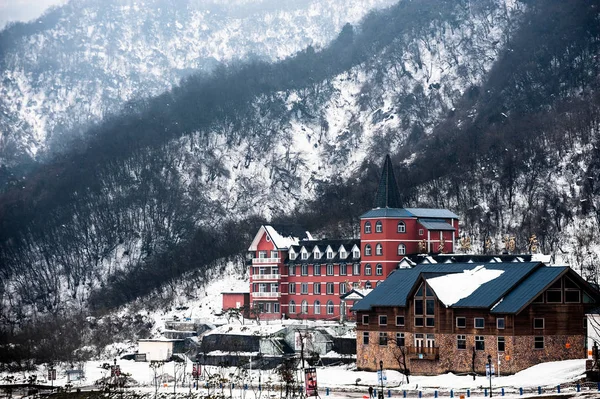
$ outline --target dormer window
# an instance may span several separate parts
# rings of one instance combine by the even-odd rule
[[[340,250],[339,255],[341,259],[345,259],[347,258],[347,254],[344,250]]]
[[[308,253],[306,252],[302,252],[301,255],[301,259],[306,260],[308,257]]]
[[[368,222],[365,222],[364,229],[364,233],[366,234],[370,234],[371,232],[371,225],[370,221],[366,221]]]
[[[320,259],[321,257],[321,252],[317,250],[315,251],[314,251],[313,255],[315,259]]]
[[[354,249],[356,250],[353,250],[353,258],[357,259],[358,258],[360,257],[360,251],[358,249]]]
[[[383,229],[382,226],[382,222],[378,220],[376,223],[376,233],[381,233]]]
[[[289,255],[290,260],[295,260],[297,256],[297,254],[291,251],[290,250]]]
[[[326,257],[327,255],[327,259],[332,259],[333,257],[333,252],[329,251],[328,250]]]

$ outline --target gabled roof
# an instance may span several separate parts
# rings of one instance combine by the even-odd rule
[[[287,249],[292,245],[296,244],[303,239],[310,239],[311,237],[310,233],[297,225],[262,225],[253,240],[248,250],[249,251],[256,251],[259,243],[265,233],[274,245],[276,249]]]
[[[472,262],[481,264],[490,262],[493,260],[507,263],[510,262],[541,262],[541,260],[533,257],[531,254],[522,254],[514,255],[504,254],[498,255],[462,254],[455,253],[453,254],[420,254],[406,255],[403,260],[407,259],[411,261],[413,265],[428,262],[432,259],[437,263],[448,263],[449,260],[452,263],[468,263]]]
[[[344,294],[340,296],[340,299],[345,300],[359,300],[363,298],[370,293],[373,289],[357,288],[353,288]]]
[[[443,220],[435,219],[423,219],[419,218],[418,221],[422,226],[429,230],[433,230],[438,231],[440,230],[445,231],[455,231],[456,229],[455,227]]]
[[[482,268],[482,263],[439,263],[437,264],[424,264],[418,265],[411,269],[397,269],[370,294],[353,307],[353,310],[369,310],[374,307],[405,307],[409,295],[419,280],[432,280],[448,274],[459,274],[468,273],[473,274],[473,270]],[[548,268],[541,263],[533,262],[512,263],[487,263],[483,265],[486,270],[497,271],[493,277],[484,279],[464,297],[460,297],[457,302],[448,305],[452,307],[467,307],[490,308],[510,292],[518,288],[523,281],[536,270],[540,268]]]
[[[453,307],[469,307],[490,308],[499,300],[511,290],[519,286],[520,283],[537,268],[542,264],[535,262],[521,263],[493,263],[485,264],[486,268],[492,270],[502,270],[503,272],[499,277],[487,283],[482,285],[468,297],[462,299],[453,305]],[[476,267],[478,263],[471,263],[469,264]]]
[[[402,203],[390,156],[388,154],[385,159],[374,203],[373,208],[402,208]]]
[[[562,267],[541,267],[534,271],[526,280],[507,295],[492,309],[492,313],[518,313],[524,307],[538,296],[542,292],[561,276],[569,270],[569,267],[564,266]]]

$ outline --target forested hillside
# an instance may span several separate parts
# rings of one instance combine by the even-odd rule
[[[287,2],[271,0],[74,0],[61,7],[52,9],[39,19],[28,23],[14,23],[0,32],[0,162],[9,168],[7,172],[0,171],[0,185],[4,179],[4,174],[21,174],[35,161],[43,161],[55,154],[69,151],[70,146],[86,138],[89,128],[122,108],[125,103],[157,95],[173,87],[182,77],[213,70],[215,66],[250,58],[273,61],[282,59],[310,45],[323,46],[333,39],[346,22],[356,23],[371,9],[392,5],[394,0],[333,0],[325,2],[314,0]]]
[[[360,24],[344,26],[337,38],[325,47],[311,46],[276,63],[254,59],[216,68],[209,74],[192,75],[160,96],[128,102],[123,110],[86,131],[85,139],[21,179],[9,180],[0,200],[0,262],[2,277],[2,319],[10,338],[31,321],[110,309],[149,293],[192,270],[201,278],[219,258],[241,255],[262,220],[292,221],[328,237],[357,235],[358,216],[371,205],[381,161],[387,152],[392,153],[405,205],[449,207],[460,215],[465,233],[473,237],[474,251],[483,251],[483,241],[489,237],[501,251],[501,239],[506,233],[517,237],[517,251],[527,251],[528,238],[536,233],[543,253],[567,252],[574,268],[595,282],[594,257],[598,252],[599,200],[598,63],[600,27],[598,3],[586,1],[403,1],[390,8],[370,13]]]

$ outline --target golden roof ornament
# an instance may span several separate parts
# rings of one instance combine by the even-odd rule
[[[471,238],[468,236],[464,236],[459,240],[460,250],[465,253],[471,250]]]
[[[440,239],[440,241],[438,247],[438,252],[440,253],[444,253],[445,245],[445,241],[443,235]]]
[[[529,249],[531,254],[537,253],[539,248],[539,244],[537,238],[537,237],[534,233],[529,239],[529,245],[528,243]]]

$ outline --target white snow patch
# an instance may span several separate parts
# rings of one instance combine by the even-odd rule
[[[482,285],[497,278],[505,272],[501,270],[494,270],[486,269],[482,264],[471,270],[464,270],[463,273],[449,274],[443,276],[427,279],[428,283],[438,297],[446,306],[450,306],[462,299],[467,297],[478,289]]]

